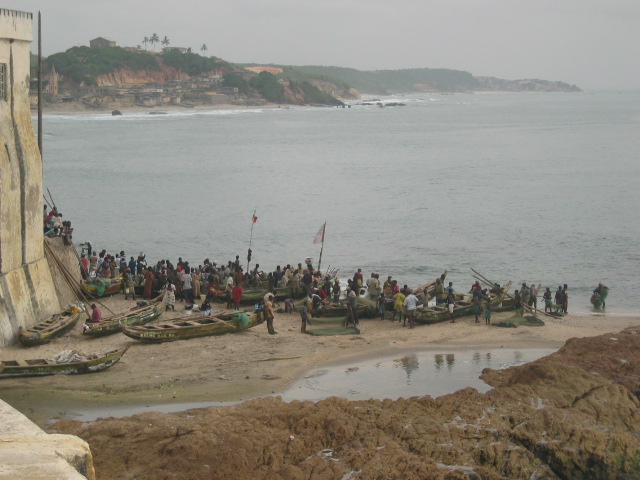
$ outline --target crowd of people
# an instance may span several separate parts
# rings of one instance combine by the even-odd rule
[[[202,314],[210,314],[212,301],[222,298],[226,299],[226,307],[238,310],[246,289],[264,289],[268,291],[254,308],[268,320],[269,333],[273,333],[273,311],[275,302],[274,289],[287,286],[303,288],[307,296],[300,312],[303,332],[310,318],[323,315],[323,310],[340,305],[346,307],[345,325],[359,326],[358,308],[362,298],[366,297],[374,305],[379,318],[402,322],[403,326],[415,327],[417,309],[429,302],[430,296],[425,292],[415,292],[405,284],[402,288],[390,275],[382,284],[379,273],[373,273],[365,280],[362,270],[358,269],[343,288],[338,278],[314,269],[310,259],[296,265],[278,265],[273,271],[264,272],[258,263],[246,273],[241,265],[239,256],[222,264],[206,259],[196,266],[180,258],[175,264],[165,259],[149,265],[143,251],[136,256],[127,256],[123,250],[113,256],[104,250],[96,252],[89,243],[87,252],[81,254],[81,266],[85,279],[98,278],[107,279],[122,276],[122,292],[126,298],[136,299],[136,286],[141,289],[143,299],[150,299],[161,291],[165,291],[167,310],[175,310],[176,302],[184,303],[184,310],[198,309]],[[503,287],[496,283],[492,288],[483,288],[477,280],[469,291],[476,323],[482,314],[486,324],[491,324],[491,299],[503,293]],[[451,322],[455,323],[454,309],[460,297],[455,290],[452,282],[445,282],[445,274],[436,279],[430,293],[435,299],[436,305],[443,305],[448,309]],[[516,314],[523,317],[526,306],[536,312],[539,287],[522,282],[521,287],[512,293]],[[544,311],[567,313],[568,301],[568,286],[558,287],[554,298],[548,286],[543,293]],[[296,308],[292,299],[286,298],[284,311],[291,314]]]
[[[72,244],[72,237],[73,229],[70,221],[63,220],[63,216],[61,212],[59,212],[55,206],[49,210],[46,204],[44,206],[43,213],[44,235],[48,237],[62,237],[66,246]]]

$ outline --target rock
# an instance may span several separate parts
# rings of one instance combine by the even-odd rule
[[[122,114],[119,110],[115,109],[117,110],[113,110],[112,113],[113,116],[121,116]]]
[[[98,479],[157,477],[177,479],[211,479],[210,465],[216,465],[216,479],[387,479],[523,479],[538,478],[607,479],[638,478],[640,464],[640,327],[632,327],[618,334],[570,340],[558,352],[529,364],[504,370],[484,370],[481,377],[495,388],[483,395],[470,387],[435,399],[428,396],[394,400],[349,401],[334,397],[315,403],[310,401],[285,403],[280,398],[266,397],[227,407],[209,407],[174,413],[144,413],[121,419],[101,419],[88,425],[78,421],[59,422],[52,427],[56,432],[78,435],[91,445]]]

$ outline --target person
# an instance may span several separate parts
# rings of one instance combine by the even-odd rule
[[[487,325],[491,325],[491,307],[490,302],[487,302],[484,308],[485,324]]]
[[[522,287],[520,290],[520,294],[523,305],[529,305],[529,302],[530,290],[525,281],[522,282]]]
[[[415,325],[415,312],[417,308],[418,298],[410,291],[403,302],[403,306],[406,311],[406,317],[408,317],[409,323],[409,329],[413,329]],[[406,325],[403,323],[403,327]]]
[[[449,282],[448,286],[446,288],[447,295],[451,294],[455,294],[455,290],[453,286],[453,282]]]
[[[562,287],[560,286],[558,286],[558,288],[556,292],[555,293],[555,304],[561,307],[562,307],[563,300],[563,296]]]
[[[145,280],[143,297],[146,299],[151,299],[153,294],[153,286],[155,278],[151,268],[146,268],[144,275],[145,276]]]
[[[192,282],[193,294],[194,298],[198,301],[200,301],[201,296],[202,276],[199,270],[195,269],[193,274],[192,275]]]
[[[514,293],[514,299],[515,315],[521,317],[523,317],[524,313],[523,303],[522,298],[520,292],[516,289]]]
[[[136,275],[136,271],[137,263],[132,255],[128,264],[128,266],[131,270],[131,274],[135,277]]]
[[[333,303],[338,304],[339,302],[340,295],[341,291],[341,286],[340,288],[339,280],[336,278],[333,285],[332,289],[333,299]]]
[[[87,279],[89,275],[89,260],[87,259],[85,253],[81,254],[81,261],[80,259],[81,267],[81,272],[83,279]]]
[[[603,292],[604,288],[602,282],[599,282],[597,287],[594,289],[593,294],[595,295],[599,295],[601,299],[602,303],[602,308],[604,309],[606,305],[605,299],[603,296]]]
[[[91,317],[90,322],[95,323],[101,322],[102,320],[102,312],[100,308],[94,303],[91,306],[92,310],[92,314]]]
[[[469,292],[469,293],[474,294],[482,290],[482,288],[479,281],[477,279],[474,284],[472,286]]]
[[[367,286],[369,297],[373,300],[377,300],[380,294],[380,281],[375,273],[371,273],[370,277],[367,281]]]
[[[306,328],[308,320],[308,311],[306,303],[303,306],[301,313],[301,333],[306,333]]]
[[[455,296],[452,290],[448,292],[446,301],[450,316],[450,322],[452,323],[456,323],[455,319],[453,314],[455,306]]]
[[[363,284],[363,276],[359,267],[357,271],[354,275],[353,278],[353,288],[357,296],[360,294],[360,290]]]
[[[175,303],[176,299],[175,292],[175,287],[171,281],[167,284],[165,301],[166,299],[166,310],[172,309],[170,310],[175,311]]]
[[[562,312],[566,314],[568,313],[568,288],[567,284],[564,284],[562,291]]]
[[[552,293],[549,287],[546,287],[543,297],[545,306],[544,312],[547,313],[552,313]]]
[[[193,278],[191,274],[190,267],[184,267],[184,273],[181,277],[183,294],[183,298],[186,300],[188,299],[193,301]]]
[[[536,288],[534,284],[535,283],[532,283],[529,288],[529,302],[528,304],[535,310],[533,311],[537,310],[537,299]]]
[[[274,329],[273,322],[274,318],[273,307],[273,302],[274,298],[273,294],[267,294],[266,299],[264,303],[265,308],[264,313],[266,320],[268,332],[270,335],[274,335],[278,333]]]
[[[437,278],[435,288],[436,304],[442,304],[446,303],[446,299],[445,288],[444,284],[441,279],[442,278]]]
[[[129,296],[131,296],[131,299],[134,300],[136,299],[135,294],[135,289],[133,277],[130,268],[127,267],[125,270],[123,281],[122,283],[125,295],[125,300],[129,299]]]
[[[233,300],[234,310],[238,310],[240,309],[240,305],[241,297],[243,293],[243,290],[240,284],[237,284],[233,287],[232,292],[232,296]]]
[[[205,298],[200,307],[200,311],[202,316],[206,316],[211,315],[212,309],[210,304],[206,298]]]
[[[377,301],[378,312],[380,316],[380,318],[384,320],[385,312],[386,299],[384,293],[380,293],[380,295]]]
[[[290,314],[294,311],[295,307],[293,300],[291,298],[287,298],[284,300],[285,306],[285,312],[289,314]]]
[[[406,297],[405,294],[399,291],[393,295],[394,300],[395,300],[393,313],[392,316],[392,321],[395,321],[396,314],[397,312],[399,316],[398,321],[406,321],[404,318],[404,308],[403,304]]]
[[[479,316],[481,312],[482,297],[481,290],[479,291],[474,292],[473,299],[473,312],[475,316],[475,323],[479,323]]]
[[[347,289],[347,309],[348,313],[347,317],[345,321],[345,326],[348,326],[349,323],[352,323],[354,327],[358,325],[357,302],[357,296],[353,288],[349,287]]]

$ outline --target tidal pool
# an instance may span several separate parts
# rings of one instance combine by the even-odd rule
[[[421,351],[390,355],[373,359],[361,360],[312,370],[281,394],[284,400],[309,400],[316,401],[332,396],[342,397],[351,400],[382,399],[430,395],[435,397],[454,392],[463,388],[472,387],[481,392],[486,392],[492,388],[478,378],[484,368],[502,369],[527,363],[552,353],[555,349],[500,349],[498,350],[450,351]]]

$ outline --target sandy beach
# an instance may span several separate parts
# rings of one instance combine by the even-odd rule
[[[596,316],[582,317],[569,315],[561,319],[543,317],[546,326],[535,327],[501,328],[474,322],[474,317],[463,317],[454,324],[448,322],[409,329],[396,322],[378,319],[363,319],[360,325],[361,335],[315,336],[300,333],[300,315],[277,313],[274,324],[278,335],[268,335],[265,323],[243,332],[160,344],[133,344],[118,364],[101,373],[75,376],[56,376],[1,380],[1,397],[40,425],[69,416],[76,410],[102,409],[107,407],[148,406],[174,403],[239,401],[279,393],[308,370],[329,363],[345,363],[351,360],[428,349],[453,350],[516,348],[560,348],[568,338],[594,336],[640,324],[640,316]],[[131,340],[121,333],[101,338],[90,338],[82,335],[82,326],[79,322],[71,333],[46,345],[28,349],[16,344],[0,351],[1,360],[47,358],[65,350],[74,350],[87,354],[112,350],[123,346]],[[131,308],[135,303],[117,295],[102,302],[116,314]],[[185,314],[182,304],[178,303],[175,312],[166,312],[157,322]],[[494,321],[511,316],[512,311],[494,315]],[[214,313],[224,309],[222,304],[214,304]],[[104,309],[105,318],[110,313]]]

